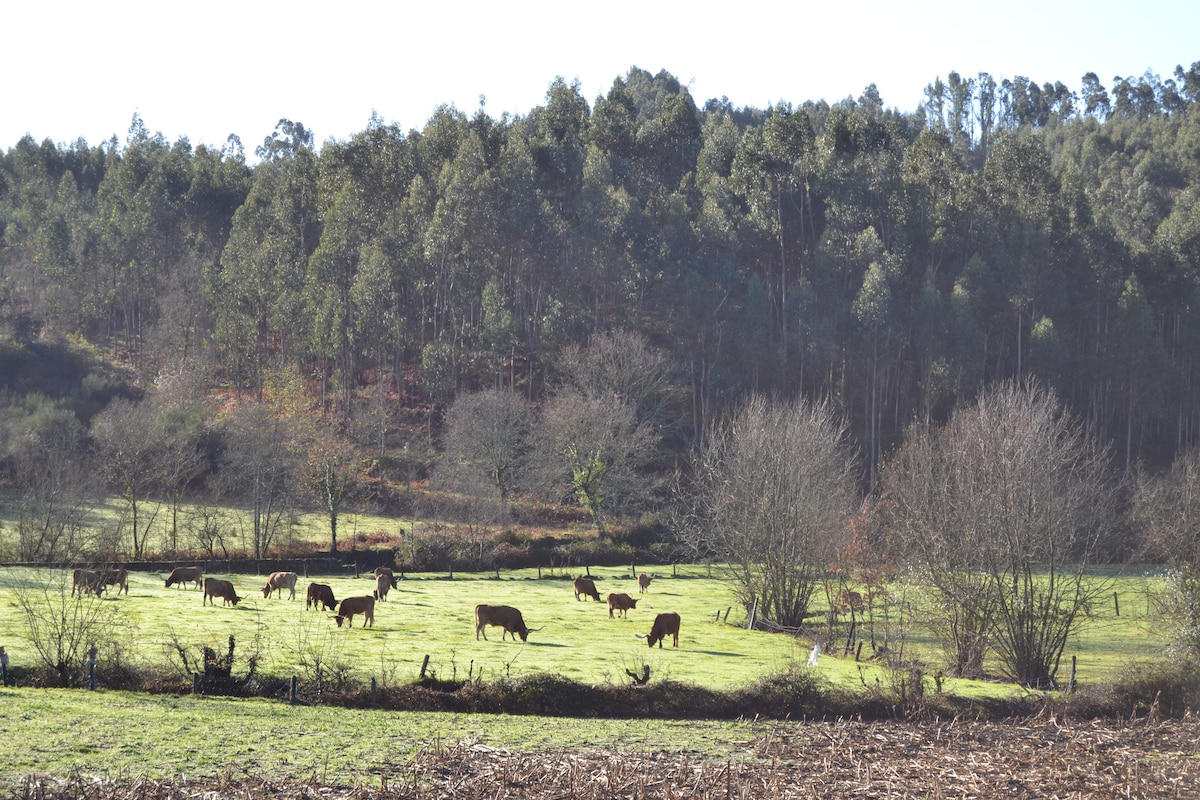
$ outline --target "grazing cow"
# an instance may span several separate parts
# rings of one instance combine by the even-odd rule
[[[202,588],[202,569],[198,566],[175,567],[166,579],[165,583],[166,589],[175,584],[183,585],[187,583],[194,582],[197,588]]]
[[[306,610],[310,608],[315,608],[318,610],[335,610],[337,605],[333,592],[330,586],[323,584],[313,582],[308,585],[306,603]]]
[[[93,573],[89,570],[85,570],[77,567],[73,572],[72,592],[73,597],[77,592],[81,594],[90,577]]]
[[[395,580],[393,576],[389,573],[382,573],[377,575],[376,580],[376,588],[374,591],[374,599],[381,601],[386,601],[387,595],[390,589],[394,586]]]
[[[573,586],[576,599],[579,601],[581,595],[589,596],[593,598],[596,602],[600,602],[600,596],[593,579],[585,577],[579,577],[574,580]]]
[[[640,593],[646,593],[651,582],[651,576],[645,573],[641,573],[638,578],[639,589]]]
[[[115,567],[105,569],[100,571],[100,575],[106,586],[113,585],[118,587],[118,594],[123,593],[128,595],[128,574],[126,569],[122,567]]]
[[[635,609],[638,600],[625,593],[609,593],[607,600],[608,604],[610,618],[613,618],[613,611],[615,610],[622,616],[627,618],[627,611],[631,609]]]
[[[484,640],[487,640],[485,626],[498,626],[503,628],[502,642],[510,633],[515,641],[518,635],[523,642],[527,640],[528,634],[542,628],[532,629],[527,627],[519,610],[510,606],[496,606],[481,604],[475,607],[476,629],[476,640],[482,632]]]
[[[680,614],[672,612],[658,614],[655,619],[651,630],[647,638],[648,646],[653,647],[656,642],[662,649],[662,643],[666,636],[672,635],[674,647],[678,648],[678,639],[680,624]]]
[[[836,599],[836,608],[840,613],[853,612],[862,612],[864,605],[862,596],[858,591],[842,590],[838,595]]]
[[[236,606],[241,599],[236,593],[233,583],[229,580],[207,577],[204,581],[204,596],[202,604],[210,603],[215,605],[214,598],[222,598],[223,605],[230,604]]]
[[[391,589],[397,589],[398,587],[397,581],[395,577],[394,572],[391,568],[381,566],[374,569],[374,574],[377,580],[382,576],[387,576]]]
[[[269,577],[266,584],[262,590],[264,598],[270,597],[273,591],[281,598],[283,589],[289,590],[290,594],[289,599],[295,600],[295,587],[298,575],[294,572],[274,572]]]
[[[338,609],[337,615],[333,617],[340,629],[344,620],[349,623],[349,628],[353,626],[352,619],[355,614],[362,614],[364,618],[364,624],[373,627],[374,619],[375,598],[370,596],[343,598]]]
[[[73,573],[73,581],[72,594],[78,593],[82,596],[85,592],[94,594],[98,597],[104,592],[107,586],[103,571],[97,571],[82,569],[75,569]]]

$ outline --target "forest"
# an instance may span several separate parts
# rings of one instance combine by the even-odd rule
[[[916,111],[889,109],[872,84],[857,98],[740,109],[721,98],[698,103],[674,76],[633,68],[589,104],[576,83],[553,80],[542,104],[520,117],[439,106],[421,130],[404,131],[377,118],[350,139],[317,142],[317,132],[285,118],[249,154],[235,135],[220,148],[167,141],[135,113],[125,141],[58,143],[25,138],[0,156],[0,396],[7,412],[0,438],[6,487],[27,490],[29,468],[66,470],[44,450],[105,452],[107,489],[127,498],[177,496],[217,491],[220,465],[247,465],[267,451],[260,440],[297,441],[266,419],[305,418],[310,487],[333,521],[351,481],[338,479],[338,469],[398,481],[429,479],[471,406],[518,397],[566,462],[551,470],[492,463],[488,481],[504,506],[512,493],[554,485],[604,529],[603,509],[643,508],[748,396],[809,400],[837,413],[862,460],[861,489],[869,494],[914,425],[939,426],[998,384],[1032,381],[1049,391],[1108,448],[1117,473],[1165,469],[1200,441],[1200,61],[1167,77],[1082,78],[1081,86],[951,73],[930,83]],[[157,402],[156,425],[190,444],[168,459],[160,435],[153,475],[138,476],[129,432],[150,430],[143,397]],[[622,457],[641,475],[589,498],[589,477],[616,479]],[[612,441],[581,443],[566,435],[604,417]],[[215,445],[206,423],[235,407],[225,420],[244,429]],[[268,521],[278,511],[266,489],[252,501]],[[254,487],[269,484],[269,464],[259,464]],[[134,501],[133,552],[141,552]],[[245,489],[244,470],[225,489]]]

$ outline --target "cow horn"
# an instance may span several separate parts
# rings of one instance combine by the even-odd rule
[[[526,634],[542,630],[544,626],[540,626],[542,627],[534,628],[527,628],[526,630]]]
[[[640,639],[646,639],[648,635],[636,634],[635,635],[636,637]]]

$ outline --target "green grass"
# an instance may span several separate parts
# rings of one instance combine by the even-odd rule
[[[693,752],[717,759],[746,757],[749,746],[771,730],[770,723],[649,720],[592,720],[376,711],[297,706],[268,700],[149,695],[118,692],[0,688],[0,791],[30,774],[65,776],[76,772],[110,778],[191,779],[262,777],[296,780],[316,779],[343,785],[378,785],[381,774],[398,783],[410,758],[425,749],[448,747],[462,741],[524,751],[619,748],[633,752],[652,751]]]
[[[744,617],[725,583],[709,576],[703,567],[657,567],[653,584],[627,619],[609,619],[606,604],[574,599],[570,582],[562,577],[538,579],[536,571],[503,572],[502,576],[457,573],[454,580],[432,575],[410,575],[386,602],[377,603],[375,627],[337,628],[328,613],[305,610],[304,593],[309,579],[300,578],[296,600],[262,598],[263,576],[229,576],[244,599],[236,608],[203,605],[201,591],[164,587],[163,573],[131,573],[129,596],[106,595],[100,602],[118,610],[127,631],[118,642],[99,642],[101,668],[117,655],[136,664],[165,668],[170,643],[178,642],[194,650],[206,645],[223,654],[230,634],[237,641],[235,673],[245,671],[245,657],[258,653],[261,673],[310,679],[305,663],[319,658],[326,666],[340,666],[356,682],[375,678],[383,687],[415,681],[427,655],[431,672],[440,679],[484,679],[551,673],[587,684],[627,684],[626,669],[638,673],[649,664],[653,679],[671,679],[715,689],[735,688],[807,660],[811,640],[743,629]],[[1152,656],[1164,646],[1161,624],[1150,612],[1149,599],[1160,585],[1154,577],[1117,578],[1113,588],[1124,598],[1119,618],[1112,607],[1098,608],[1068,648],[1060,680],[1068,678],[1071,655],[1078,656],[1078,683],[1098,683],[1136,657]],[[0,636],[14,665],[31,665],[36,659],[15,593],[19,586],[44,584],[60,574],[52,570],[0,569]],[[842,654],[843,628],[835,630],[837,645],[822,657],[816,671],[835,685],[851,688],[887,686],[891,677],[875,663],[858,663]],[[533,631],[527,643],[503,641],[500,628],[488,628],[489,641],[474,639],[473,607],[479,602],[519,606]],[[678,611],[683,617],[679,648],[649,648],[637,635],[647,633],[656,612]],[[939,644],[913,623],[906,631],[903,657],[922,659],[931,675],[944,660]],[[611,591],[639,592],[627,568],[592,569],[602,596]],[[994,682],[946,681],[947,691],[969,697],[1010,695],[1019,689]],[[331,585],[337,597],[370,594],[374,582],[366,577],[315,578]],[[882,643],[886,625],[876,623],[876,640]],[[716,620],[730,609],[728,622]]]

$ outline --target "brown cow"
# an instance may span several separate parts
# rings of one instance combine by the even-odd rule
[[[340,629],[344,620],[349,623],[349,628],[353,626],[352,619],[355,614],[362,614],[364,618],[364,624],[373,627],[374,619],[375,598],[371,596],[362,596],[342,599],[337,615],[333,617]]]
[[[653,647],[656,642],[662,649],[662,643],[667,635],[673,636],[674,647],[678,648],[678,639],[680,624],[680,614],[672,612],[658,614],[655,619],[652,628],[647,638],[648,646]]]
[[[579,577],[574,580],[573,587],[576,599],[579,601],[581,595],[589,596],[593,598],[596,602],[600,602],[600,596],[593,579],[585,577]]]
[[[114,585],[118,587],[118,594],[123,593],[128,595],[128,573],[126,569],[122,567],[114,567],[103,570],[104,579],[107,585]]]
[[[389,581],[389,588],[394,589],[398,589],[397,581],[395,577],[394,572],[391,568],[381,566],[374,569],[374,575],[378,581],[378,577],[386,575]]]
[[[864,607],[862,594],[856,591],[846,590],[842,590],[838,595],[836,599],[836,608],[840,613],[853,612],[861,612]]]
[[[627,617],[627,611],[630,609],[635,609],[638,600],[625,593],[609,593],[607,600],[608,604],[610,618],[612,618],[614,609],[622,616]]]
[[[376,588],[373,594],[375,599],[381,601],[386,601],[387,595],[389,591],[394,585],[394,577],[387,573],[382,573],[376,576]]]
[[[195,581],[197,589],[202,588],[202,569],[198,566],[175,567],[166,579],[165,583],[166,589],[177,583],[181,585]]]
[[[330,586],[323,584],[313,582],[308,585],[306,603],[306,610],[310,608],[315,608],[318,610],[336,610],[337,604],[333,592]]]
[[[498,626],[503,628],[502,642],[510,633],[515,641],[518,635],[522,642],[526,641],[528,634],[542,628],[532,629],[527,627],[519,610],[510,606],[496,606],[481,604],[475,607],[476,629],[476,640],[482,632],[484,640],[487,640],[485,626]]]
[[[638,576],[639,592],[644,594],[648,589],[651,582],[651,576],[645,573],[642,573]]]
[[[215,605],[214,598],[222,598],[223,605],[230,604],[236,606],[241,599],[236,593],[233,583],[229,580],[207,577],[204,581],[204,596],[202,604],[210,603]]]
[[[295,587],[298,575],[294,572],[274,572],[269,576],[266,584],[262,590],[264,598],[270,597],[273,592],[277,593],[279,597],[282,597],[282,590],[287,589],[290,593],[289,599],[295,600]]]
[[[85,592],[95,594],[98,598],[105,591],[107,584],[103,571],[98,571],[83,569],[75,569],[73,573],[73,581],[72,594],[78,593],[82,596]]]

